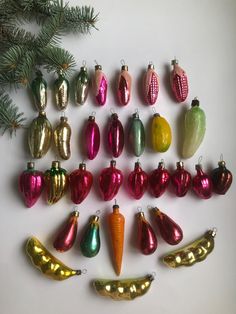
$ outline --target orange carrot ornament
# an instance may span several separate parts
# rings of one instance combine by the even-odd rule
[[[108,224],[109,226],[112,245],[113,253],[114,266],[117,276],[119,276],[121,271],[122,259],[123,255],[124,235],[125,219],[123,215],[119,212],[119,207],[116,203],[116,201],[115,200],[115,205],[113,205],[113,212],[109,214],[108,219]]]

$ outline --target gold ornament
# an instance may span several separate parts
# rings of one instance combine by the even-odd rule
[[[205,260],[208,255],[213,251],[214,247],[214,238],[216,234],[216,230],[214,227],[213,229],[206,232],[201,238],[196,240],[188,245],[180,249],[174,251],[163,258],[163,262],[170,267],[175,268],[179,267],[180,266],[191,266],[198,262]]]
[[[68,104],[69,94],[69,82],[64,76],[61,72],[60,74],[59,72],[57,80],[54,83],[54,89],[56,104],[59,110],[65,110]]]
[[[29,256],[34,266],[39,269],[42,273],[48,277],[48,278],[60,281],[70,278],[72,276],[77,275],[81,275],[82,271],[80,270],[74,270],[70,268],[64,264],[50,253],[42,244],[38,239],[34,237],[30,237],[27,242],[26,247],[26,252],[28,256]]]
[[[63,116],[60,119],[60,123],[59,123],[54,131],[54,142],[57,149],[58,153],[61,158],[66,160],[70,158],[71,154],[70,144],[71,134],[71,128],[67,121],[68,121],[68,118]]]

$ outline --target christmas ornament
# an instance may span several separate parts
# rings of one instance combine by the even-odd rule
[[[77,104],[79,105],[83,105],[86,101],[88,95],[89,87],[89,77],[85,63],[80,69],[80,71],[77,76],[75,82],[75,99]]]
[[[118,169],[116,167],[116,161],[112,160],[110,163],[110,167],[104,168],[101,173],[99,177],[99,184],[100,190],[103,200],[108,201],[113,199],[117,194],[121,185],[123,182],[123,176],[122,172]]]
[[[53,245],[56,250],[60,252],[65,252],[69,250],[73,245],[75,241],[77,233],[78,223],[79,212],[77,211],[73,211],[70,215],[69,219],[65,223],[62,228],[56,236]]]
[[[205,134],[206,126],[206,119],[204,111],[199,107],[199,100],[195,97],[191,105],[192,107],[185,113],[184,128],[184,138],[182,154],[183,158],[189,158],[193,156],[199,147],[203,140]]]
[[[193,179],[193,184],[192,182],[194,192],[201,198],[204,199],[209,199],[212,195],[213,186],[212,185],[212,181],[210,176],[203,172],[202,167],[199,159],[199,163],[196,165],[195,166],[197,173],[195,177]]]
[[[214,247],[214,238],[216,234],[216,228],[212,228],[214,229],[208,231],[199,239],[189,244],[182,248],[172,252],[163,257],[163,262],[168,266],[174,268],[176,268],[180,266],[191,266],[198,262],[205,260],[208,255],[213,251]]]
[[[21,175],[19,177],[19,189],[24,199],[25,205],[30,208],[31,207],[36,203],[40,196],[42,192],[44,185],[44,181],[43,174],[41,171],[35,170],[34,166],[34,162],[28,162],[27,165],[27,169],[23,171]]]
[[[151,126],[151,131],[152,147],[154,151],[159,152],[166,152],[171,144],[172,138],[172,134],[171,129],[169,124],[165,118],[160,116],[157,112],[153,116]]]
[[[44,156],[48,151],[50,147],[51,143],[52,133],[52,127],[49,121],[46,116],[46,114],[44,111],[40,111],[38,117],[33,120],[28,130],[28,143],[31,155],[34,158],[40,158]]]
[[[100,144],[100,133],[99,128],[96,122],[95,121],[95,117],[94,115],[90,115],[88,120],[85,131],[86,145],[86,151],[88,159],[92,160],[96,157],[99,150]]]
[[[102,66],[97,64],[95,66],[95,72],[93,85],[95,97],[97,104],[101,106],[105,105],[107,97],[107,88],[108,84],[107,83],[107,79],[102,70]]]
[[[148,66],[147,72],[145,73],[144,82],[144,94],[145,102],[149,105],[153,105],[156,103],[159,91],[159,78],[157,74],[154,69],[154,66],[151,62]]]
[[[31,89],[33,96],[34,100],[34,104],[36,108],[39,112],[45,110],[45,109],[47,105],[47,84],[45,80],[43,78],[42,72],[38,70],[36,73],[36,78],[32,81],[31,85]]]
[[[95,289],[95,290],[99,295],[112,298],[114,300],[132,300],[138,297],[142,296],[147,293],[150,287],[153,280],[154,280],[154,276],[152,275],[148,275],[140,278],[136,278],[121,280],[100,279],[94,280],[93,285]]]
[[[54,142],[57,149],[59,155],[62,159],[66,160],[70,158],[71,154],[70,144],[71,136],[71,128],[69,124],[68,123],[68,118],[64,116],[62,116],[59,123],[56,127],[54,131]]]
[[[159,162],[158,167],[150,173],[149,178],[149,186],[151,194],[155,197],[159,197],[165,192],[167,187],[168,187],[170,180],[170,174],[166,168],[165,167],[164,161],[160,161],[162,162]]]
[[[218,163],[218,165],[219,167],[213,170],[211,174],[212,181],[213,185],[213,189],[215,193],[223,195],[226,194],[232,183],[233,179],[232,173],[226,168],[226,162],[221,159]]]
[[[117,158],[118,157],[119,157],[123,150],[124,144],[124,130],[122,125],[116,113],[112,113],[110,121],[108,127],[107,142],[108,140],[108,147],[113,157]]]
[[[176,196],[181,197],[185,196],[190,188],[191,186],[191,176],[189,172],[184,169],[184,163],[180,161],[176,163],[176,167],[177,167],[171,177],[171,181],[173,186],[174,187]]]
[[[119,104],[123,106],[127,105],[129,103],[131,94],[131,84],[132,80],[130,75],[128,72],[128,66],[126,65],[125,64],[123,60],[122,59],[122,64],[121,71],[119,75],[118,82],[118,88],[117,92]]]
[[[142,155],[144,151],[145,147],[145,131],[144,126],[141,120],[140,120],[138,112],[136,111],[132,116],[128,132],[128,140],[129,146],[131,149],[134,155],[138,157]]]
[[[117,204],[113,205],[113,212],[108,215],[108,225],[110,233],[112,247],[114,264],[115,271],[118,277],[120,274],[121,270],[123,253],[124,241],[124,237],[125,219],[123,215],[119,212],[119,207]]]
[[[50,205],[54,204],[60,200],[64,195],[67,189],[68,183],[68,176],[66,170],[62,168],[59,161],[53,161],[52,164],[51,169],[47,170],[44,177],[45,179],[45,186],[47,203]]]
[[[188,80],[187,76],[185,72],[178,64],[178,60],[174,59],[175,60],[172,60],[173,69],[171,72],[170,81],[172,90],[175,98],[177,102],[184,102],[186,99],[188,95]]]
[[[99,216],[97,215],[91,215],[89,223],[81,240],[80,245],[81,251],[84,256],[89,257],[93,257],[97,255],[100,249],[100,242],[99,223]]]
[[[46,276],[51,279],[57,280],[60,281],[64,280],[76,275],[81,275],[83,271],[79,270],[74,270],[70,268],[64,264],[50,253],[37,238],[33,237],[30,237],[27,242],[26,247],[26,252],[34,266],[38,269]]]
[[[153,208],[152,210],[155,216],[155,219],[161,236],[168,244],[172,245],[176,245],[182,241],[183,237],[183,232],[180,226],[169,217],[169,216],[162,212],[157,208]]]
[[[155,252],[158,244],[157,239],[152,227],[151,226],[145,218],[144,211],[143,213],[142,211],[137,214],[138,224],[137,245],[142,254],[147,255],[149,255]]]
[[[131,172],[128,177],[128,190],[131,196],[135,198],[136,199],[141,199],[147,189],[148,183],[148,176],[146,172],[142,170],[141,165],[139,162],[136,162],[134,167],[134,171]]]
[[[54,83],[54,92],[55,96],[56,104],[59,110],[64,110],[67,108],[69,96],[69,82],[65,77],[62,72],[63,71],[60,71],[57,78]]]
[[[78,204],[82,203],[85,198],[86,198],[90,191],[93,183],[93,178],[92,173],[87,170],[86,169],[86,164],[84,163],[80,163],[79,165],[79,169],[74,170],[69,176],[69,182],[71,193],[71,199],[73,203]]]

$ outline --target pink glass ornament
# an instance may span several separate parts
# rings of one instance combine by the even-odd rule
[[[111,119],[108,126],[108,136],[107,134],[108,147],[113,157],[117,158],[118,157],[119,157],[123,150],[124,144],[124,130],[122,125],[116,113],[114,113],[111,115]]]
[[[184,102],[188,95],[188,80],[187,76],[185,72],[178,64],[178,60],[174,59],[176,60],[172,60],[173,69],[171,72],[170,81],[172,90],[175,98],[177,102]]]
[[[118,169],[116,167],[116,163],[113,159],[110,163],[110,167],[106,168],[103,169],[99,177],[99,184],[100,190],[103,200],[107,201],[111,200],[116,196],[123,181],[123,176],[122,172]]]
[[[151,194],[155,197],[160,197],[166,190],[169,184],[170,180],[170,174],[166,168],[165,169],[165,165],[163,161],[162,161],[158,164],[158,168],[152,171],[150,175],[149,176],[149,186]]]
[[[176,164],[177,168],[173,174],[172,173],[171,180],[172,184],[175,190],[175,194],[179,197],[182,197],[186,195],[191,186],[191,176],[189,172],[184,169],[184,163],[182,162],[177,162]]]
[[[107,88],[108,84],[107,83],[107,79],[105,75],[102,70],[102,66],[100,65],[96,65],[95,68],[94,84],[93,85],[95,97],[97,104],[101,106],[105,105],[107,97]]]
[[[141,165],[139,162],[136,162],[134,167],[134,171],[131,172],[128,177],[128,190],[131,196],[132,196],[136,199],[141,199],[147,189],[148,183],[148,176],[146,172],[142,170]]]
[[[65,252],[69,250],[73,245],[75,241],[77,233],[79,212],[77,211],[73,211],[75,212],[72,212],[69,219],[62,228],[57,235],[53,244],[54,248],[58,251],[61,252]]]
[[[73,203],[78,204],[82,203],[85,198],[86,198],[90,191],[93,183],[93,177],[91,173],[92,172],[87,171],[85,163],[81,163],[79,166],[79,169],[74,170],[70,175],[69,178],[69,182],[71,193],[71,199]]]
[[[118,88],[117,92],[118,98],[120,105],[124,106],[128,104],[130,100],[131,92],[131,84],[132,80],[130,75],[128,72],[128,66],[126,65],[122,65],[121,69],[121,73],[119,74],[118,83]]]
[[[97,155],[99,150],[100,144],[100,131],[98,126],[96,122],[95,121],[95,116],[89,116],[85,131],[86,145],[86,150],[88,159],[93,160]]]
[[[29,208],[33,206],[37,201],[41,194],[44,186],[44,176],[43,172],[34,169],[34,162],[28,162],[27,164],[27,168],[19,177],[19,189],[24,199],[25,203],[25,205]]]
[[[193,189],[196,194],[201,198],[204,199],[208,199],[212,196],[212,192],[213,188],[212,181],[210,176],[203,172],[201,164],[197,164],[195,167],[197,172],[196,176],[193,179]]]
[[[138,226],[137,243],[138,247],[142,254],[147,255],[154,253],[157,248],[158,243],[157,240],[156,236],[153,229],[146,219],[143,212],[139,212],[137,215],[138,221]]]
[[[145,75],[144,80],[144,94],[145,100],[148,105],[153,105],[156,103],[159,91],[159,78],[155,71],[154,70],[154,66],[153,64],[149,64],[148,67],[148,69]]]
[[[180,226],[172,219],[167,215],[159,210],[159,209],[154,207],[153,212],[155,216],[157,225],[161,236],[168,244],[172,245],[176,245],[182,241],[183,237],[183,232]]]

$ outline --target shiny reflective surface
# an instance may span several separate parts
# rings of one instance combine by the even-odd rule
[[[89,257],[93,257],[97,255],[100,249],[100,241],[99,222],[99,216],[95,215],[90,218],[90,221],[81,240],[80,245],[81,251],[84,256]]]
[[[128,186],[128,190],[131,196],[135,198],[136,199],[141,199],[147,189],[148,185],[148,176],[146,172],[142,170],[141,166],[142,165],[138,162],[135,163],[134,171],[131,172],[128,176],[128,182],[127,180]]]
[[[86,151],[88,159],[92,160],[97,156],[100,146],[100,131],[98,126],[96,122],[95,123],[95,118],[94,116],[90,116],[87,123],[85,131],[86,145]]]
[[[137,215],[138,222],[137,245],[142,254],[147,255],[149,255],[155,252],[157,248],[157,240],[156,236],[152,227],[145,218],[144,213],[145,212],[139,212]]]
[[[95,72],[94,81],[93,85],[95,97],[97,104],[101,106],[105,105],[107,97],[107,85],[108,87],[107,79],[103,72],[102,73],[102,68],[100,65],[96,65],[95,68]]]
[[[177,166],[176,170],[174,172],[171,176],[171,180],[173,187],[174,187],[176,196],[181,197],[185,196],[190,188],[191,186],[191,176],[189,172],[184,169],[184,165],[183,162],[177,162],[176,166]]]
[[[19,177],[19,189],[24,199],[25,203],[26,206],[30,208],[31,207],[36,203],[40,196],[42,192],[44,185],[44,181],[43,174],[41,171],[35,170],[33,162],[28,162],[27,167],[27,168]]]
[[[81,275],[81,270],[74,270],[70,268],[64,264],[50,253],[42,244],[37,238],[33,237],[32,237],[28,239],[26,246],[26,252],[34,266],[38,269],[46,276],[51,279],[57,280],[60,281],[70,278],[72,276],[77,275]]]
[[[56,104],[59,110],[64,110],[67,108],[69,97],[69,82],[63,75],[59,75],[57,80],[54,83],[54,92],[55,96]]]
[[[157,112],[153,116],[152,120],[151,129],[151,133],[152,147],[154,151],[159,152],[166,152],[169,148],[171,144],[172,138],[172,134],[171,129],[169,124],[165,118],[160,116]]]
[[[32,94],[33,92],[34,102],[35,106],[38,111],[44,111],[47,105],[47,84],[43,77],[42,73],[39,71],[37,71],[36,74],[36,78],[32,81],[31,86]]]
[[[164,162],[160,162],[157,169],[154,170],[150,173],[149,178],[149,189],[151,193],[154,197],[160,197],[166,190],[169,184],[170,180],[170,174],[166,168],[165,167]]]
[[[177,102],[181,102],[185,101],[188,95],[188,79],[186,74],[184,70],[178,65],[178,61],[176,60],[172,60],[173,69],[171,73],[170,80],[172,90],[175,98]]]
[[[52,127],[49,121],[46,116],[46,113],[42,111],[42,112],[39,113],[38,117],[33,120],[29,127],[28,132],[28,143],[30,152],[32,157],[35,158],[41,158],[47,153],[49,149],[51,144],[52,132]]]
[[[81,67],[80,71],[77,76],[75,80],[75,99],[77,104],[79,105],[83,105],[86,101],[88,95],[89,87],[89,76],[86,67]]]
[[[129,146],[132,151],[134,155],[138,157],[142,155],[144,151],[145,147],[145,131],[144,126],[142,122],[139,117],[138,113],[137,112],[133,114],[131,122],[129,128],[128,134],[128,138]]]
[[[68,118],[63,116],[63,117],[60,118],[60,122],[56,127],[54,131],[54,142],[57,149],[59,155],[62,159],[66,160],[70,158],[71,154],[70,142],[71,138],[71,128],[69,124],[68,123]]]
[[[228,191],[231,185],[233,180],[233,176],[231,172],[226,168],[226,165],[224,161],[222,159],[218,164],[219,167],[213,170],[211,174],[212,181],[213,185],[213,189],[215,193],[223,195]]]
[[[207,231],[200,239],[198,239],[191,243],[175,251],[164,256],[163,261],[167,266],[174,268],[176,268],[180,266],[191,266],[198,262],[205,260],[208,255],[213,251],[214,247],[214,238],[216,234],[216,229],[215,229]]]
[[[121,72],[118,79],[118,91],[117,89],[118,100],[120,104],[120,105],[124,106],[128,104],[130,100],[131,94],[131,84],[132,80],[130,75],[128,72],[128,68],[125,64],[124,66],[122,66]]]
[[[208,199],[212,196],[212,192],[213,188],[212,181],[210,176],[203,172],[202,167],[199,163],[195,167],[197,172],[196,176],[193,178],[193,182],[192,183],[194,192],[201,198],[204,199]]]
[[[126,279],[122,280],[116,280],[100,279],[94,280],[93,285],[95,289],[95,290],[99,295],[112,298],[114,300],[132,300],[143,295],[148,292],[149,289],[154,278],[152,275],[147,275],[147,276],[139,278]]]
[[[122,125],[116,113],[111,114],[111,118],[108,127],[107,142],[108,140],[108,147],[112,155],[112,156],[116,158],[120,156],[123,150],[124,144],[124,130]]]
[[[147,71],[144,78],[144,94],[145,102],[149,105],[153,105],[156,103],[159,91],[159,78],[155,71],[154,70],[154,66],[153,64],[149,64]]]

